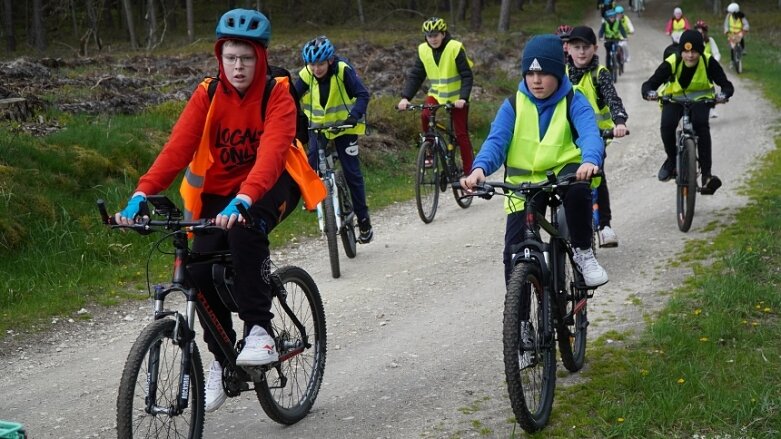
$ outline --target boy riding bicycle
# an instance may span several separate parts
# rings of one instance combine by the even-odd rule
[[[421,25],[426,41],[420,44],[414,66],[408,71],[401,99],[397,106],[400,111],[406,110],[410,104],[409,100],[413,98],[425,79],[428,78],[431,84],[425,104],[441,104],[452,103],[454,107],[451,113],[456,139],[459,145],[465,174],[470,173],[474,156],[468,130],[468,102],[473,82],[472,62],[467,56],[462,43],[453,39],[447,30],[447,25],[443,19],[432,16]],[[421,115],[423,133],[427,130],[430,111],[424,110]]]
[[[270,93],[265,118],[260,117],[260,110],[267,83],[267,48],[271,33],[269,20],[256,10],[234,9],[224,14],[217,23],[215,52],[219,67],[219,78],[207,78],[196,89],[185,107],[166,144],[148,171],[140,178],[135,192],[124,209],[114,216],[118,224],[130,225],[137,219],[148,194],[158,194],[169,186],[183,169],[187,168],[181,188],[187,219],[212,218],[227,233],[195,236],[192,248],[195,253],[230,249],[235,270],[234,291],[239,317],[244,323],[244,346],[236,360],[238,366],[261,366],[277,361],[278,356],[271,328],[271,287],[268,280],[268,268],[270,257],[268,235],[298,204],[302,191],[308,190],[303,181],[320,181],[303,160],[294,167],[303,174],[297,174],[285,165],[298,158],[291,150],[296,124],[296,106],[285,81],[276,83]],[[230,311],[221,301],[215,289],[210,265],[188,266],[193,282],[207,298],[212,310],[234,345],[236,340]],[[206,387],[206,412],[218,409],[227,398],[222,383],[224,356],[211,332],[204,325],[204,339],[214,357]],[[237,205],[243,205],[258,222],[260,231],[234,225],[243,220]],[[209,96],[209,84],[217,80],[213,97]]]
[[[620,43],[618,42],[627,38],[627,32],[622,23],[622,22],[617,19],[617,13],[613,8],[605,13],[605,21],[603,21],[599,30],[599,38],[604,40],[604,45],[606,52],[606,68],[611,71],[614,69],[619,67],[612,65],[612,60],[610,56],[612,50],[618,50],[618,47],[613,48]]]
[[[723,25],[724,33],[727,37],[731,48],[732,49],[738,41],[745,54],[745,35],[750,29],[749,23],[744,13],[740,11],[740,8],[738,4],[733,2],[728,5],[727,10]]]
[[[612,129],[614,137],[619,138],[625,136],[627,132],[626,122],[628,116],[621,99],[616,92],[610,73],[607,68],[599,64],[599,59],[596,53],[598,47],[595,34],[591,28],[586,26],[578,26],[571,30],[568,44],[569,52],[568,60],[566,65],[568,77],[587,98],[595,113],[599,130]],[[603,163],[603,175],[597,190],[598,195],[600,244],[605,247],[618,246],[618,239],[610,224],[611,220],[610,198]]]
[[[365,116],[370,95],[352,67],[347,61],[335,55],[335,49],[328,37],[320,36],[304,44],[302,51],[302,58],[306,65],[300,71],[295,85],[304,112],[308,118],[311,127],[334,125],[350,125],[354,127],[337,133],[325,132],[310,138],[309,147],[309,160],[313,169],[317,169],[318,145],[333,140],[351,195],[353,208],[358,221],[360,231],[358,241],[364,244],[371,242],[373,235],[366,199],[364,178],[360,168],[358,136],[366,133]]]
[[[485,177],[505,165],[505,181],[512,184],[545,181],[548,170],[560,174],[574,173],[584,183],[572,185],[564,196],[564,206],[574,252],[574,259],[582,273],[587,286],[594,287],[604,284],[609,280],[607,274],[597,261],[591,247],[592,217],[590,178],[598,172],[604,155],[604,146],[597,127],[594,111],[586,98],[579,92],[573,92],[573,87],[565,73],[565,66],[561,54],[563,49],[561,39],[554,35],[533,36],[524,49],[521,65],[522,79],[513,98],[504,101],[491,125],[490,131],[476,158],[472,172],[461,180],[462,187],[468,191],[485,181]],[[505,269],[505,280],[508,281],[512,268],[512,248],[522,240],[523,211],[521,199],[508,199],[505,206],[507,217],[503,258]]]
[[[680,54],[673,54],[660,64],[652,76],[642,84],[641,92],[644,99],[653,100],[657,98],[657,89],[665,83],[662,95],[685,96],[695,99],[715,98],[722,102],[733,95],[734,88],[718,62],[710,56],[704,54],[704,41],[699,31],[687,30],[680,36]],[[698,154],[702,178],[701,195],[712,195],[722,184],[719,178],[712,174],[711,139],[709,127],[709,106],[705,104],[695,104],[692,108],[691,120],[698,139]],[[663,103],[660,130],[667,158],[658,172],[658,179],[663,182],[675,177],[676,155],[676,131],[683,112],[683,106],[671,103]],[[715,93],[714,82],[720,87],[720,93]]]

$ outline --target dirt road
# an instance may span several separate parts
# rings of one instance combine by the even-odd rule
[[[276,256],[278,263],[291,262],[306,268],[314,276],[325,300],[329,347],[324,386],[310,416],[292,427],[282,427],[268,420],[250,394],[229,400],[220,411],[207,415],[205,437],[348,438],[466,437],[477,436],[509,437],[513,429],[503,376],[500,332],[503,295],[501,256],[504,219],[500,201],[476,201],[467,211],[459,208],[446,196],[434,223],[425,226],[418,218],[412,202],[374,213],[376,240],[360,248],[356,260],[342,259],[342,279],[331,280],[324,241],[307,242]],[[601,250],[598,256],[610,274],[610,283],[599,290],[592,303],[590,340],[610,329],[639,332],[643,315],[655,312],[689,270],[668,264],[688,239],[707,239],[706,224],[730,222],[733,210],[746,202],[737,191],[758,157],[773,146],[765,127],[771,125],[771,110],[750,85],[728,72],[738,92],[711,123],[714,140],[714,171],[725,183],[714,197],[699,197],[693,227],[687,235],[679,232],[675,224],[673,184],[657,182],[656,173],[664,157],[658,134],[659,108],[640,99],[640,85],[658,64],[667,41],[660,24],[632,16],[638,31],[631,42],[632,60],[617,86],[630,115],[631,137],[611,145],[607,167],[614,211],[613,225],[621,241],[619,248]],[[91,322],[56,321],[42,337],[12,336],[0,349],[0,418],[22,422],[34,438],[114,437],[116,391],[125,357],[136,334],[148,320],[148,304],[134,304],[109,310],[89,309],[95,317]]]

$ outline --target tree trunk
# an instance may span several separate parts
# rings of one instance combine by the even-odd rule
[[[467,1],[465,0],[459,0],[458,6],[457,7],[457,11],[456,15],[457,21],[465,21],[466,19],[466,11]]]
[[[555,13],[555,0],[548,0],[547,3],[545,10],[546,13],[550,14]]]
[[[364,13],[362,0],[357,0],[357,8],[359,19],[359,21],[361,25],[365,25],[365,18]]]
[[[510,17],[510,12],[511,0],[501,0],[500,13],[498,27],[498,31],[501,33],[505,33],[509,31]]]
[[[470,26],[473,31],[479,31],[481,26],[482,17],[481,16],[482,3],[481,0],[471,0],[471,13]]]
[[[713,14],[716,15],[720,15],[722,11],[721,0],[714,0],[713,3]],[[781,0],[780,1],[780,6],[781,4]]]
[[[43,0],[33,0],[32,30],[34,47],[40,51],[45,50],[47,45],[44,25],[43,22]]]
[[[190,43],[194,42],[195,38],[194,33],[194,17],[193,4],[193,0],[186,0],[186,8],[187,34],[188,42]]]
[[[12,0],[4,0],[4,15],[3,13],[4,21],[3,26],[6,39],[6,47],[9,52],[14,52],[16,49],[16,39],[14,31]]]
[[[134,21],[131,6],[130,0],[122,0],[122,5],[124,10],[124,14],[128,32],[128,36],[130,41],[131,47],[134,51],[138,49],[138,44],[135,32]]]
[[[147,27],[147,45],[146,43],[147,50],[154,48],[158,42],[157,36],[158,30],[158,24],[157,15],[156,4],[155,0],[147,0],[147,11],[146,15]]]

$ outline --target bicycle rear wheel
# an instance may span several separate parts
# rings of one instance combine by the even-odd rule
[[[325,315],[321,297],[316,284],[306,271],[298,267],[286,266],[277,270],[275,274],[281,282],[287,294],[286,298],[273,297],[272,310],[275,316],[271,322],[280,359],[279,363],[266,372],[262,381],[255,384],[256,395],[265,413],[276,422],[288,425],[298,422],[308,414],[316,399],[322,383],[326,358],[326,326]],[[304,327],[306,334],[306,339],[293,321],[286,307],[291,311]]]
[[[351,195],[345,179],[344,174],[340,171],[335,171],[335,180],[339,192],[340,208],[343,220],[342,228],[340,232],[341,239],[345,253],[348,258],[355,258],[357,254],[357,250],[355,230],[356,223],[355,216],[351,214],[353,210]]]
[[[738,42],[735,46],[734,53],[734,64],[736,72],[736,73],[741,74],[743,70],[743,66],[742,59],[743,50],[739,43]]]
[[[610,56],[611,58],[611,66],[610,71],[613,82],[613,83],[617,83],[618,75],[618,68],[617,63],[618,65],[617,55],[615,51],[613,51]]]
[[[678,175],[676,182],[677,219],[679,230],[686,233],[690,228],[694,217],[696,196],[697,192],[697,172],[696,149],[695,142],[690,138],[684,139],[684,150],[678,156],[678,167],[677,171]]]
[[[173,413],[179,394],[182,353],[190,345],[173,339],[176,322],[171,319],[160,319],[151,323],[143,329],[130,350],[122,374],[117,400],[117,437],[122,438],[155,438],[164,436],[171,438],[201,438],[204,424],[205,392],[202,363],[197,345],[192,341],[192,354],[189,371],[189,394],[188,407],[180,414]],[[152,406],[147,407],[147,401],[150,397]]]
[[[587,315],[587,290],[578,288],[579,283],[572,262],[565,250],[562,247],[559,270],[560,277],[559,282],[560,290],[557,294],[558,317],[556,323],[556,327],[559,349],[564,366],[571,372],[576,372],[584,366],[586,348],[588,320]]]
[[[503,326],[503,342],[504,364],[509,396],[516,419],[524,430],[531,433],[542,429],[547,423],[550,416],[554,397],[556,361],[556,351],[552,339],[552,330],[549,326],[551,314],[551,305],[549,295],[545,292],[540,267],[535,264],[522,262],[513,269],[506,291]]]
[[[439,158],[433,141],[427,140],[420,144],[417,160],[415,187],[417,209],[421,220],[425,223],[430,223],[434,218],[437,209],[439,194],[440,173],[442,172]]]
[[[330,184],[326,184],[326,198],[322,201],[323,205],[323,210],[325,225],[325,231],[327,242],[331,270],[333,278],[340,278],[340,267],[337,236],[338,232],[336,222],[333,193],[334,187]]]

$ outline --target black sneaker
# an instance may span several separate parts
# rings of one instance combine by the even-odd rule
[[[720,179],[716,176],[702,174],[702,186],[699,192],[703,195],[713,195],[717,189],[721,187],[722,183]]]
[[[358,238],[358,242],[362,244],[366,244],[372,241],[373,237],[373,230],[369,218],[360,219],[358,223],[360,232]]]
[[[668,181],[674,177],[676,173],[675,170],[675,165],[673,161],[666,159],[660,169],[658,173],[658,180],[662,182]]]

